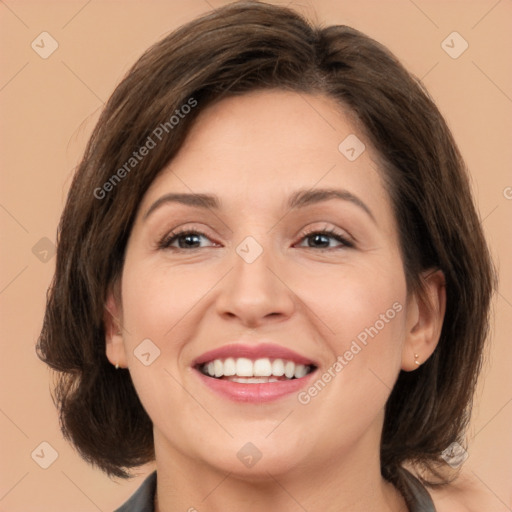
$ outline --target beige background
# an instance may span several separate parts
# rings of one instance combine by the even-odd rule
[[[60,434],[56,413],[49,394],[49,372],[35,356],[34,347],[41,325],[46,293],[53,271],[52,242],[73,171],[102,106],[129,67],[145,49],[175,27],[213,7],[229,3],[222,0],[200,0],[164,2],[120,1],[0,1],[0,41],[3,57],[0,71],[1,149],[0,223],[2,236],[0,287],[1,316],[0,459],[0,512],[51,511],[110,511],[124,501],[138,485],[147,471],[131,481],[114,482],[82,461]],[[449,123],[470,168],[482,222],[500,272],[500,290],[495,301],[495,321],[486,366],[480,385],[469,437],[470,447],[464,473],[488,498],[485,512],[512,510],[512,387],[510,367],[512,348],[510,338],[512,311],[511,263],[512,161],[512,69],[510,55],[512,44],[512,4],[509,0],[449,1],[419,0],[371,1],[290,1],[298,10],[327,24],[350,24],[389,46],[412,72],[422,78]],[[470,44],[458,59],[451,58],[440,44],[455,30]],[[45,30],[59,43],[57,51],[44,60],[30,45]],[[49,462],[49,448],[36,449],[45,440],[59,455],[47,470],[35,463]]]

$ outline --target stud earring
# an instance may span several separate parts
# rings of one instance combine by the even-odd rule
[[[116,361],[115,368],[117,371],[119,369],[119,365]]]
[[[420,364],[420,362],[418,360],[418,356],[419,358],[418,354],[414,354],[415,360],[415,364],[419,366]]]

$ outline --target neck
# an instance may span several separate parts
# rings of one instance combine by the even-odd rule
[[[321,510],[325,512],[361,512],[371,510],[382,512],[407,512],[408,508],[401,494],[381,476],[379,457],[370,460],[354,452],[335,455],[326,460],[308,461],[307,465],[301,464],[281,474],[273,472],[271,468],[253,467],[249,475],[210,466],[186,455],[163,444],[155,431],[156,462],[158,479],[155,512],[176,512],[180,511],[197,512],[205,510],[212,512],[267,512],[272,509],[287,512],[306,510]]]

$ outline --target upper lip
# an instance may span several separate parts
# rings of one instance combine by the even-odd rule
[[[197,366],[218,359],[225,359],[229,357],[238,358],[244,357],[253,360],[262,358],[277,359],[283,359],[295,362],[296,364],[312,365],[316,366],[314,361],[288,348],[272,343],[262,343],[249,345],[238,343],[231,343],[204,353],[194,360],[193,366]]]

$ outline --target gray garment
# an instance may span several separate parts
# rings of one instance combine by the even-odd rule
[[[134,494],[119,508],[113,512],[154,512],[154,498],[156,491],[156,486],[157,480],[156,475],[156,471],[153,471],[143,482]]]
[[[404,468],[400,468],[400,471],[402,478],[403,485],[399,489],[405,500],[410,512],[436,512],[436,510],[432,500],[427,490],[419,480]]]
[[[401,490],[410,512],[436,512],[434,505],[429,494],[425,488],[416,477],[402,467],[402,473],[404,485]],[[128,501],[114,512],[154,512],[154,498],[156,490],[157,476],[155,471],[148,476],[137,490]]]

